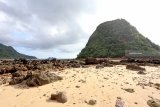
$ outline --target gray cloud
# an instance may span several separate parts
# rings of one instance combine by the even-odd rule
[[[92,13],[94,10],[94,0],[13,0],[4,0],[4,2],[0,2],[0,12],[1,12],[0,16],[1,16],[5,16],[5,20],[1,21],[1,17],[0,18],[0,24],[4,24],[2,25],[5,26],[5,30],[1,26],[0,28],[0,42],[5,43],[10,43],[15,46],[27,48],[35,50],[35,49],[39,50],[43,50],[47,49],[56,48],[60,50],[65,50],[66,52],[70,52],[70,50],[64,49],[63,46],[68,45],[72,45],[83,42],[84,40],[86,35],[78,24],[77,20],[79,16],[88,13]],[[19,35],[22,34],[24,35]]]

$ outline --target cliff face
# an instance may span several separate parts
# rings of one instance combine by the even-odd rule
[[[123,19],[118,19],[116,20],[110,21],[100,24],[91,36],[88,41],[88,42],[85,47],[80,53],[78,56],[78,58],[92,57],[121,57],[125,55],[125,50],[135,50],[146,51],[154,53],[156,53],[160,51],[160,47],[152,42],[147,38],[146,38],[141,34],[140,34],[134,26],[130,25],[130,23]]]
[[[8,59],[21,58],[34,59],[36,59],[36,57],[32,56],[25,55],[18,52],[12,47],[10,46],[6,46],[0,43],[0,59]]]

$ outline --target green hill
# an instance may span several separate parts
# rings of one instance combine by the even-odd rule
[[[18,52],[12,47],[10,46],[6,46],[0,43],[0,59],[8,59],[21,58],[34,59],[36,59],[36,57],[32,56],[25,55]]]
[[[92,57],[121,57],[125,55],[125,51],[128,50],[133,50],[149,52],[153,53],[157,53],[160,51],[160,47],[152,42],[147,38],[140,34],[134,26],[130,25],[130,23],[123,19],[116,19],[116,20],[105,22],[99,25],[89,39],[88,42],[85,47],[80,53],[78,56],[78,58]]]

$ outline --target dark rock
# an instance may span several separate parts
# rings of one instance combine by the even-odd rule
[[[76,86],[76,88],[80,88],[80,86]]]
[[[160,90],[160,84],[158,83],[154,83],[150,82],[147,84],[151,87],[153,87],[159,90]]]
[[[143,71],[139,71],[138,74],[144,75],[147,74]]]
[[[11,85],[15,85],[20,83],[23,82],[24,78],[24,76],[19,76],[21,77],[13,77],[11,81],[8,83]]]
[[[92,58],[90,57],[85,59],[85,64],[87,65],[94,64],[98,64],[99,63],[97,59],[96,58]]]
[[[143,68],[139,66],[134,64],[129,64],[131,65],[127,65],[126,68],[127,69],[137,71],[145,71],[145,68]]]
[[[51,94],[51,98],[49,99],[54,100],[55,100],[60,103],[66,103],[67,101],[67,97],[65,93],[63,92],[59,92],[55,94]]]
[[[5,74],[4,69],[0,69],[0,74],[4,74],[4,72]]]
[[[150,99],[152,100],[148,100],[147,103],[150,107],[160,107],[160,100],[158,99]]]
[[[136,102],[134,102],[134,104],[139,104]]]
[[[104,68],[104,66],[99,64],[96,66],[96,69]]]
[[[124,90],[128,92],[133,93],[135,92],[134,89],[129,88],[125,89],[121,88]]]
[[[98,102],[96,100],[92,99],[87,102],[87,101],[84,102],[90,105],[94,105]]]
[[[18,77],[22,76],[21,72],[17,71],[18,72],[12,73],[12,77]]]
[[[70,67],[76,68],[80,68],[82,66],[78,63],[74,63],[70,65],[72,66]]]
[[[82,79],[77,82],[86,83],[86,81]]]

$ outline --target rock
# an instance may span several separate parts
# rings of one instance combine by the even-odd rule
[[[76,88],[80,88],[80,86],[75,86]]]
[[[92,99],[87,102],[87,101],[84,102],[90,105],[94,105],[98,102],[96,100]]]
[[[128,92],[133,93],[135,92],[134,89],[129,88],[125,89],[121,88],[124,90]]]
[[[127,69],[137,71],[145,71],[145,68],[143,68],[139,66],[134,64],[129,64],[131,65],[127,65],[126,68]]]
[[[150,99],[152,100],[148,100],[147,103],[150,107],[160,107],[160,100],[158,99]]]
[[[65,93],[66,92],[58,92],[55,94],[51,94],[51,98],[49,99],[54,100],[55,100],[60,103],[66,103],[67,101],[67,97]]]
[[[116,102],[115,107],[124,107],[124,100],[123,102],[121,97],[117,97],[117,98]]]
[[[31,87],[45,85],[46,84],[50,84],[48,83],[54,82],[59,80],[63,80],[61,79],[63,78],[53,73],[49,72],[37,72],[39,73],[35,73],[31,74],[30,78],[29,76],[26,82],[27,85]]]
[[[136,102],[134,102],[134,104],[139,104]]]
[[[0,69],[0,74],[4,74],[4,70],[2,69]]]
[[[11,67],[7,66],[9,67],[5,67],[1,69],[0,70],[0,74],[11,73],[15,73],[17,71],[15,67]]]
[[[96,58],[92,58],[90,57],[85,59],[85,64],[87,65],[94,64],[98,64],[99,63],[97,59]]]
[[[0,85],[4,84],[3,83],[0,79]]]
[[[96,69],[100,69],[105,67],[104,66],[99,64],[96,66]]]
[[[77,82],[86,83],[86,81],[82,79]]]
[[[13,77],[11,81],[8,83],[11,85],[15,85],[20,83],[23,82],[24,78],[24,76],[19,76],[21,77]]]
[[[160,90],[160,84],[158,83],[154,83],[150,82],[149,81],[148,86],[153,87],[159,90]]]
[[[139,71],[137,74],[145,75],[146,73],[143,71]]]
[[[78,63],[74,63],[70,65],[72,66],[70,67],[76,68],[80,68],[82,66]]]
[[[18,72],[12,73],[12,77],[18,77],[22,76],[21,72],[20,71],[16,71]]]

